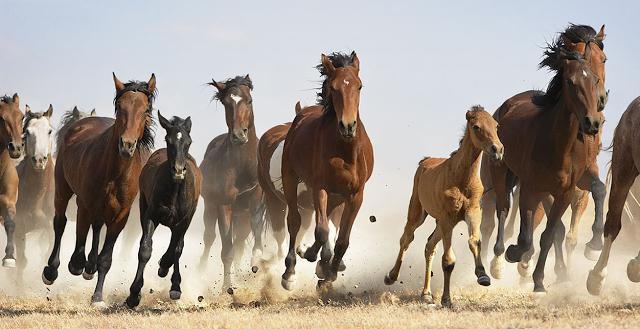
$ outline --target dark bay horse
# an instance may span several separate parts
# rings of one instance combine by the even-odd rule
[[[575,248],[577,229],[577,223],[586,205],[586,196],[583,191],[591,191],[595,206],[595,216],[592,228],[592,238],[586,245],[584,255],[589,259],[594,260],[602,247],[603,217],[603,211],[606,188],[604,184],[599,178],[599,170],[597,161],[600,145],[600,134],[596,135],[596,141],[585,141],[584,135],[579,133],[572,150],[573,158],[578,159],[586,157],[589,164],[586,171],[577,183],[577,194],[572,201],[572,225],[567,237],[567,256],[571,257],[572,252]],[[585,59],[585,63],[598,78],[598,110],[603,111],[608,98],[608,92],[605,87],[605,68],[606,56],[603,51],[603,42],[605,38],[604,24],[596,35],[594,28],[584,25],[571,25],[559,35],[557,45],[569,52],[585,53],[589,47],[590,56]],[[483,160],[481,175],[485,189],[482,202],[483,206],[483,217],[482,230],[484,238],[483,243],[488,244],[490,236],[495,226],[494,216],[496,201],[490,174],[490,164]],[[496,244],[494,248],[495,257],[491,263],[491,272],[494,277],[501,278],[503,265],[504,239],[504,222],[499,217]],[[564,261],[562,255],[562,241],[563,235],[559,233],[554,241],[555,251],[560,256],[556,258],[556,268],[560,276],[564,275]],[[539,205],[537,211],[533,216],[535,222],[539,223],[544,215],[543,209],[550,211],[552,197],[546,197],[544,202],[545,206]],[[533,253],[533,249],[525,254],[518,267],[522,275],[529,271],[526,267]],[[514,207],[518,207],[519,195],[514,195]],[[560,232],[564,232],[564,225],[561,221],[558,225]],[[514,97],[509,101],[516,102],[518,98]],[[517,179],[513,178],[511,184],[516,184]],[[522,98],[526,101],[527,95],[522,94]],[[482,248],[485,253],[488,248]]]
[[[17,93],[12,96],[4,96],[0,97],[0,215],[3,222],[6,234],[6,242],[5,255],[2,261],[2,266],[12,268],[16,266],[15,254],[15,246],[14,235],[16,227],[15,220],[18,191],[19,178],[12,159],[17,159],[21,157],[23,152],[22,127],[23,114],[19,108],[19,97]]]
[[[533,215],[539,204],[551,194],[553,200],[546,226],[540,241],[541,251],[533,274],[534,292],[544,292],[543,278],[546,258],[553,242],[559,237],[561,242],[565,233],[561,218],[572,200],[576,185],[589,167],[588,154],[595,149],[595,136],[600,130],[603,120],[598,102],[603,96],[604,89],[599,86],[601,82],[588,65],[593,48],[587,46],[583,52],[569,50],[562,45],[568,41],[561,37],[548,46],[541,66],[557,72],[545,92],[530,91],[519,94],[505,101],[494,115],[499,123],[499,136],[505,147],[504,162],[489,166],[496,195],[496,210],[499,221],[498,239],[502,244],[504,222],[509,210],[509,190],[514,186],[516,176],[520,183],[520,210],[521,222],[517,245],[512,245],[506,250],[505,259],[510,262],[519,262],[531,248],[533,241]],[[585,44],[597,41],[595,31],[590,28],[580,30],[580,36]],[[573,147],[578,147],[577,138],[579,134],[584,138],[583,150],[574,153]],[[561,281],[566,275],[566,266],[558,269]],[[504,247],[497,243],[494,252],[501,255]],[[562,257],[561,253],[555,256]]]
[[[139,178],[140,192],[140,207],[142,234],[138,256],[138,267],[136,275],[130,289],[130,295],[126,301],[127,305],[132,308],[139,304],[141,297],[140,292],[142,288],[144,271],[146,265],[151,256],[152,248],[152,237],[156,228],[161,224],[170,228],[172,233],[168,249],[161,259],[159,265],[158,276],[165,277],[168,273],[169,268],[173,265],[173,273],[171,280],[170,298],[174,300],[179,299],[181,295],[181,280],[179,260],[184,246],[184,237],[197,206],[202,181],[200,171],[195,161],[189,154],[189,149],[191,141],[190,133],[192,124],[190,116],[183,120],[177,116],[168,121],[158,111],[158,117],[160,124],[166,131],[165,139],[167,147],[154,152],[143,168]]]
[[[16,207],[16,250],[18,254],[17,275],[18,283],[23,283],[23,274],[27,264],[26,251],[26,239],[28,233],[39,231],[44,233],[40,239],[42,246],[48,248],[50,244],[50,234],[48,230],[51,226],[50,221],[54,213],[53,201],[54,197],[54,176],[53,147],[53,128],[50,121],[54,110],[50,104],[46,112],[32,112],[30,107],[26,104],[26,113],[23,128],[23,136],[25,157],[16,167],[19,178],[19,189]]]
[[[218,136],[209,143],[200,167],[203,177],[202,194],[205,206],[204,213],[204,249],[200,262],[201,266],[206,266],[211,247],[215,239],[215,227],[217,221],[222,243],[221,257],[224,267],[224,275],[223,290],[232,286],[231,269],[234,258],[238,261],[243,254],[245,241],[252,231],[255,238],[251,262],[253,273],[257,272],[263,246],[262,239],[264,228],[264,212],[263,193],[257,179],[257,148],[258,142],[254,122],[254,115],[251,91],[253,86],[250,76],[237,77],[221,82],[213,81],[209,84],[215,87],[217,92],[214,98],[220,101],[224,106],[228,132]]]
[[[111,266],[113,248],[119,234],[127,221],[133,201],[138,191],[138,177],[153,145],[153,127],[152,106],[156,90],[156,78],[153,74],[148,82],[132,81],[123,83],[113,74],[116,92],[114,100],[116,118],[90,117],[73,123],[64,136],[59,136],[58,156],[55,168],[55,213],[53,224],[55,235],[54,245],[47,266],[43,269],[42,279],[45,284],[51,284],[57,279],[60,262],[59,254],[62,236],[67,220],[65,213],[70,198],[75,194],[78,208],[76,228],[76,245],[68,266],[70,272],[74,275],[83,274],[84,278],[90,280],[97,270],[98,278],[92,301],[93,306],[104,307],[103,288],[105,277]],[[91,226],[93,230],[92,246],[87,259],[85,255],[86,237]],[[102,225],[106,225],[106,236],[102,249],[98,255],[100,232]]]
[[[365,184],[371,176],[374,163],[373,148],[359,114],[360,91],[363,85],[359,77],[360,62],[355,52],[350,54],[334,53],[328,56],[323,54],[318,68],[324,79],[321,90],[318,95],[319,101],[317,105],[303,109],[295,118],[285,140],[282,161],[282,180],[285,199],[288,207],[287,224],[290,237],[289,248],[285,261],[286,269],[282,277],[282,286],[288,290],[292,290],[295,283],[296,241],[302,218],[298,209],[298,186],[301,181],[311,190],[316,219],[315,236],[315,243],[308,248],[298,247],[297,254],[311,262],[316,261],[319,251],[328,241],[328,216],[338,205],[345,204],[334,252],[321,255],[321,272],[319,284],[334,282],[348,246],[352,227],[363,200]]]

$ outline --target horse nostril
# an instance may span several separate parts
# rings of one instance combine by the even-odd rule
[[[491,148],[492,152],[497,153],[498,151],[498,149],[496,145],[492,145]]]

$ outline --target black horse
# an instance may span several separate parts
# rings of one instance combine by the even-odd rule
[[[161,125],[167,132],[166,138],[167,148],[158,150],[153,153],[144,167],[140,176],[140,216],[142,228],[142,235],[138,257],[139,262],[135,278],[130,288],[130,295],[126,301],[127,305],[132,308],[136,307],[139,303],[141,298],[140,292],[142,288],[144,269],[151,256],[152,248],[152,235],[160,223],[171,229],[171,238],[169,246],[159,263],[158,275],[163,278],[168,274],[169,268],[173,266],[172,284],[169,297],[174,300],[179,299],[181,295],[179,261],[184,244],[184,236],[196,209],[201,187],[201,173],[195,161],[188,153],[191,142],[190,132],[192,124],[190,117],[184,120],[174,116],[170,121],[158,113],[159,121]]]

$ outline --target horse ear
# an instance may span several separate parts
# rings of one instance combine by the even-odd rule
[[[192,124],[191,118],[189,115],[184,121],[182,126],[183,126],[186,131],[190,133],[191,132]]]
[[[596,38],[597,41],[602,42],[603,42],[606,36],[605,31],[605,27],[604,23],[601,27],[600,31],[598,33],[595,38]]]
[[[17,93],[14,93],[13,97],[12,95],[12,102],[16,104],[17,105],[19,105],[19,97]]]
[[[300,102],[300,101],[298,101],[295,106],[295,112],[297,116],[302,110],[302,108]]]
[[[333,75],[336,69],[335,68],[335,67],[329,58],[329,57],[324,54],[322,54],[321,57],[321,62],[326,71],[329,76]]]
[[[226,85],[225,83],[221,82],[214,81],[216,80],[214,79],[211,80],[213,81],[206,84],[213,86],[219,91],[221,91],[225,89]]]
[[[53,108],[51,104],[50,104],[47,110],[43,115],[48,118],[51,118],[53,112]]]
[[[359,71],[359,66],[360,64],[359,59],[355,51],[352,51],[351,55],[352,65],[357,70]]]
[[[90,115],[91,116],[96,116],[97,112],[96,114],[96,109],[95,108],[91,110]]]
[[[171,128],[171,123],[165,118],[161,115],[160,111],[158,111],[158,115],[160,124],[165,130],[167,130]]]
[[[112,72],[116,91],[119,92],[125,88],[124,84],[117,78],[114,72]]]
[[[74,106],[73,110],[72,108],[72,112],[74,115],[78,115],[79,114],[79,110],[78,110],[77,106]]]
[[[475,117],[475,114],[471,111],[467,111],[466,114],[466,120],[468,121]]]
[[[30,104],[26,104],[24,107],[24,113],[27,114],[31,113],[31,106],[28,105]]]
[[[153,72],[148,82],[148,87],[150,92],[153,93],[155,91],[156,85],[156,78],[154,73]]]

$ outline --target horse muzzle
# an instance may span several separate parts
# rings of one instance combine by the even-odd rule
[[[19,143],[9,142],[7,147],[9,152],[10,157],[14,159],[17,159],[21,157],[23,153],[24,145],[23,143]]]
[[[602,121],[600,118],[596,118],[589,116],[585,116],[581,122],[581,125],[580,125],[582,132],[591,135],[595,135],[599,132],[602,125]]]
[[[339,131],[341,135],[344,139],[349,140],[353,139],[355,137],[356,133],[357,122],[355,121],[354,121],[350,123],[345,123],[341,120],[339,123]]]
[[[121,137],[119,143],[119,151],[120,155],[126,158],[132,158],[135,152],[137,145],[137,140],[131,141],[129,141]]]
[[[180,168],[176,167],[173,167],[172,172],[173,179],[177,181],[181,181],[185,179],[186,175],[186,168],[184,167]]]
[[[502,161],[502,160],[504,156],[504,146],[501,144],[492,144],[487,152],[489,156],[490,155],[491,160],[496,161]]]
[[[31,158],[32,165],[35,170],[42,171],[46,168],[48,161],[48,157],[46,156],[35,156]]]
[[[234,132],[230,134],[230,139],[233,144],[238,145],[242,145],[247,143],[248,141],[248,134],[244,130],[240,132]]]

